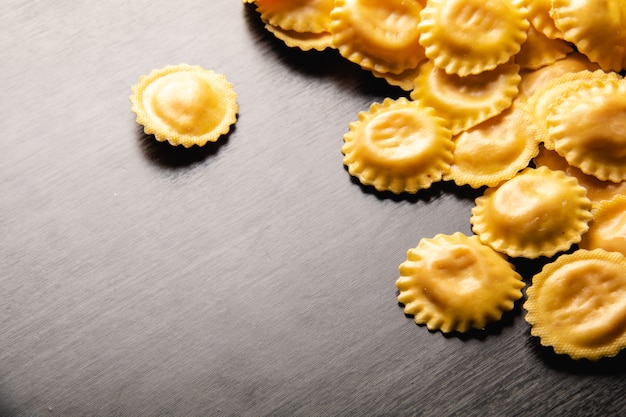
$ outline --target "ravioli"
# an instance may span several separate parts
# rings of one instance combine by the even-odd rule
[[[616,356],[626,345],[626,266],[626,257],[620,253],[596,249],[592,251],[580,249],[573,253],[560,256],[553,262],[546,265],[541,272],[534,276],[531,284],[527,290],[527,299],[523,306],[527,311],[525,319],[531,326],[531,334],[539,338],[541,345],[552,347],[556,353],[569,355],[573,360],[588,359],[595,362],[601,358]]]
[[[522,43],[526,40],[529,23],[519,0],[430,0],[421,12],[418,27],[421,34],[420,43],[424,47],[426,56],[433,61],[434,65],[448,73],[464,76],[494,69],[499,65],[507,62],[520,51]]]
[[[208,142],[215,142],[223,135],[229,132],[236,119],[238,110],[237,97],[232,85],[224,75],[196,66],[183,64],[154,70],[145,76],[141,76],[137,84],[132,87],[133,94],[130,98],[137,122],[143,126],[146,134],[153,134],[157,141],[167,141],[173,145],[181,145],[188,148],[194,145],[203,146]]]
[[[408,251],[406,261],[399,266],[400,277],[396,280],[396,286],[399,290],[398,301],[403,304],[405,313],[413,315],[416,323],[423,324],[430,330],[440,330],[445,333],[454,332],[465,332],[471,329],[483,329],[488,323],[499,320],[504,312],[512,310],[516,300],[521,299],[524,283],[512,265],[503,256],[484,244],[475,236],[468,237],[458,232],[452,235],[437,234],[433,239],[422,239],[417,246]]]
[[[577,180],[560,171],[553,171],[545,167],[527,168],[511,179],[496,187],[487,189],[484,194],[476,199],[470,220],[473,230],[482,241],[498,251],[513,257],[537,258],[541,256],[550,257],[569,248],[574,244],[580,242],[582,234],[588,230],[588,224],[591,219],[591,203],[586,194],[586,190],[578,184]]]
[[[405,97],[397,100],[386,99],[381,103],[374,103],[368,111],[359,113],[359,119],[350,124],[349,132],[344,135],[344,143],[342,150],[344,157],[343,161],[351,175],[355,176],[362,184],[374,186],[378,191],[390,191],[397,194],[404,193],[413,193],[431,186],[433,182],[439,181],[450,168],[454,145],[451,138],[451,132],[446,127],[443,119],[437,116],[432,108],[426,107],[417,102],[408,101]]]

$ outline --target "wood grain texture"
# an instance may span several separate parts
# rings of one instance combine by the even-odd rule
[[[440,183],[412,198],[395,198],[355,184],[342,165],[341,143],[349,122],[376,100],[403,95],[331,52],[305,54],[285,47],[264,30],[254,9],[236,0],[65,2],[6,0],[0,7],[0,76],[3,81],[0,126],[0,416],[353,416],[618,415],[624,410],[624,356],[594,364],[577,363],[555,356],[530,337],[520,306],[499,325],[466,337],[446,336],[415,325],[397,303],[394,283],[407,249],[437,233],[470,232],[469,219],[475,193]],[[232,133],[215,145],[189,150],[173,148],[143,134],[129,108],[130,87],[151,69],[182,62],[202,66],[227,75],[239,95],[240,117]],[[518,263],[528,280],[538,265]]]

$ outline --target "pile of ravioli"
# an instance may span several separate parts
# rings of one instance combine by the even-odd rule
[[[498,320],[522,298],[525,283],[510,261],[514,258],[539,259],[545,263],[526,291],[525,318],[540,343],[574,359],[596,360],[617,355],[626,345],[626,82],[620,74],[626,67],[626,7],[620,0],[386,0],[243,0],[254,5],[267,29],[290,47],[311,50],[336,49],[344,58],[407,92],[408,96],[375,103],[350,124],[341,149],[348,172],[364,185],[395,194],[414,194],[442,180],[480,191],[471,214],[472,237],[459,233],[425,238],[407,252],[407,259],[399,266],[398,299],[415,322],[433,331],[466,332]]]

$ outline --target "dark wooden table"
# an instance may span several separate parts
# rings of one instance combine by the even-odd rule
[[[441,233],[470,232],[469,218],[476,192],[440,183],[416,196],[397,198],[356,184],[342,165],[341,138],[358,113],[386,97],[407,96],[342,59],[335,51],[306,53],[289,49],[266,32],[253,8],[237,0],[125,1],[42,1],[4,0],[0,9],[0,256],[0,416],[350,416],[620,415],[626,408],[624,355],[594,364],[557,357],[531,337],[520,305],[499,324],[465,336],[446,336],[415,325],[396,302],[397,267],[421,238]],[[186,150],[155,142],[136,123],[129,104],[130,86],[152,69],[179,63],[201,65],[227,75],[239,95],[240,115],[234,131],[215,145]],[[527,281],[539,265],[517,262]]]

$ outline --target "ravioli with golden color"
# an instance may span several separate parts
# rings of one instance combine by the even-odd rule
[[[586,359],[593,361],[617,355],[626,345],[626,257],[620,253],[597,249],[590,251],[579,249],[573,253],[560,256],[553,262],[546,265],[541,272],[534,276],[531,284],[527,290],[527,299],[523,306],[527,311],[525,319],[531,326],[531,334],[538,337],[542,345],[552,347],[556,353],[569,355],[573,360]]]
[[[410,95],[413,100],[418,100],[428,106],[433,107],[440,116],[445,118],[452,133],[457,134],[499,114],[511,106],[513,99],[519,94],[518,86],[521,80],[518,65],[509,63],[501,65],[493,70],[463,77],[447,73],[434,65],[430,60],[420,65],[418,75],[414,82],[414,88]]]
[[[440,234],[430,239],[422,239],[417,246],[408,251],[406,261],[399,266],[400,277],[396,280],[396,286],[399,290],[398,301],[403,304],[405,313],[413,316],[416,323],[425,325],[429,330],[440,330],[445,333],[452,332],[465,332],[471,329],[483,329],[488,323],[499,320],[504,312],[512,310],[516,300],[521,299],[524,282],[506,258],[481,242],[477,236],[466,236],[460,232],[449,236]]]
[[[394,193],[413,193],[431,186],[433,182],[441,180],[443,174],[449,170],[454,146],[451,137],[451,132],[447,128],[443,119],[436,115],[433,109],[403,98],[396,100],[386,99],[381,103],[374,103],[368,111],[360,112],[358,120],[350,124],[349,132],[344,135],[344,143],[342,150],[344,157],[343,161],[351,175],[355,176],[362,184],[374,186],[378,191],[390,191]]]
[[[567,250],[574,244],[580,242],[582,234],[588,230],[588,223],[591,219],[591,201],[587,198],[585,189],[579,185],[576,179],[568,176],[561,171],[553,171],[545,167],[527,168],[516,176],[497,187],[487,189],[483,196],[478,197],[470,219],[473,231],[479,236],[482,241],[495,249],[512,257],[522,257],[533,259],[543,256],[550,257],[561,251]]]
[[[626,194],[616,194],[612,199],[599,202],[592,210],[593,218],[589,226],[589,230],[583,237],[580,247],[588,250],[599,248],[609,251],[619,252],[626,256]]]
[[[526,39],[529,26],[524,9],[519,0],[429,0],[420,14],[419,30],[421,34],[420,43],[424,47],[426,56],[433,61],[434,65],[448,73],[463,76],[480,73],[494,68],[509,61],[511,57],[519,52],[522,44]]]
[[[236,119],[238,110],[237,97],[232,85],[224,75],[196,66],[182,64],[152,71],[148,75],[140,77],[138,83],[132,87],[133,93],[131,97],[132,110],[136,115],[137,122],[143,126],[146,134],[153,134],[158,141],[167,141],[171,144],[189,147],[194,145],[203,146],[208,142],[215,142],[223,135],[229,132]]]
[[[333,36],[333,43],[342,56],[366,69],[376,71],[380,73],[391,73],[398,74],[408,69],[416,67],[425,57],[423,48],[419,42],[420,33],[417,29],[419,14],[423,7],[421,3],[415,0],[335,0],[335,6],[331,13],[332,20],[330,30]]]
[[[469,185],[474,188],[479,188],[485,186],[493,187],[513,177],[519,171],[527,167],[530,161],[539,152],[539,145],[532,137],[527,134],[524,114],[518,106],[514,105],[502,113],[454,137],[455,147],[453,154],[453,161],[450,171],[443,179],[452,180],[458,185]]]
[[[556,151],[568,160],[570,165],[576,166],[586,173],[604,181],[620,182],[626,180],[626,81],[620,77],[612,79],[603,77],[580,83],[564,92],[558,100],[550,106],[547,122],[549,137]]]

